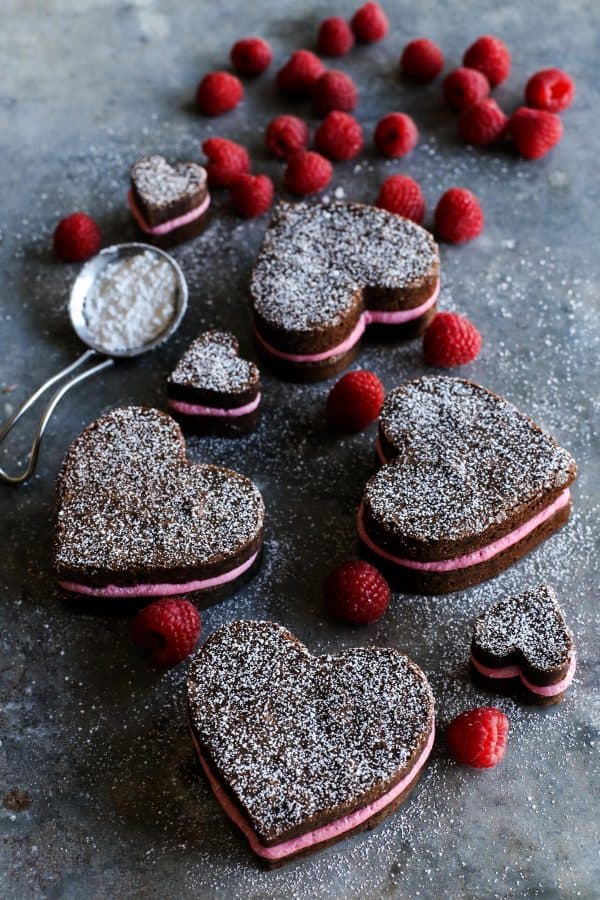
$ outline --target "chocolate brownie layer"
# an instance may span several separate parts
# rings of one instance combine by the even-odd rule
[[[293,635],[272,622],[233,622],[212,635],[194,659],[188,676],[188,702],[192,731],[205,761],[263,846],[271,848],[357,811],[385,794],[410,772],[421,756],[433,729],[433,698],[427,681],[416,665],[393,649],[350,649],[338,657],[313,657]]]
[[[257,348],[261,358],[267,362],[270,369],[281,378],[291,381],[309,383],[315,382],[334,377],[346,369],[356,357],[359,349],[358,344],[354,346],[348,351],[337,356],[333,356],[322,362],[295,363],[272,354],[257,339]]]
[[[439,254],[431,235],[414,223],[385,211],[365,205],[335,202],[328,205],[303,203],[280,203],[276,209],[259,254],[251,280],[250,294],[256,329],[261,337],[276,350],[290,354],[310,355],[330,350],[345,341],[357,326],[364,310],[368,308],[390,312],[417,308],[433,295],[439,279]]]
[[[261,547],[264,523],[264,506],[260,493],[250,480],[232,470],[216,466],[188,462],[180,427],[165,413],[136,406],[113,411],[90,425],[70,446],[58,479],[58,505],[56,525],[55,571],[60,581],[99,587],[110,585],[180,584],[220,576],[249,561]]]
[[[132,166],[130,172],[131,186],[135,202],[147,225],[153,227],[164,224],[196,209],[205,201],[207,194],[207,177],[205,169],[200,164],[189,162],[178,162],[172,165],[162,156],[156,155],[142,158]]]
[[[559,704],[565,696],[564,690],[558,694],[546,697],[533,693],[526,688],[519,677],[508,679],[495,679],[486,677],[478,672],[471,661],[469,668],[472,681],[479,687],[491,693],[505,697],[518,698],[520,702],[533,706],[547,707]]]
[[[420,778],[423,770],[419,769],[414,778],[407,787],[384,808],[357,826],[328,839],[276,860],[269,860],[262,857],[257,857],[265,868],[270,869],[279,868],[291,861],[309,856],[356,834],[375,828],[397,810],[407,799]],[[220,783],[217,773],[211,769],[211,774],[219,784],[220,788],[226,792],[231,799],[231,796],[224,785]]]
[[[166,250],[186,241],[191,240],[203,232],[207,224],[209,217],[208,209],[197,218],[187,224],[174,229],[162,235],[151,235],[139,228],[140,233],[143,237],[145,242]]]
[[[234,438],[249,434],[256,426],[260,415],[258,409],[251,413],[233,418],[225,418],[197,415],[189,415],[170,408],[170,415],[179,423],[186,433],[201,436],[229,437]]]
[[[445,376],[426,376],[405,384],[387,394],[380,414],[379,439],[384,456],[389,460],[368,482],[364,495],[364,527],[374,543],[396,556],[424,562],[450,560],[480,549],[517,529],[556,500],[574,480],[577,471],[573,458],[536,424],[505,399],[469,381]]]
[[[561,509],[535,529],[520,541],[485,562],[463,568],[440,572],[410,569],[387,561],[378,555],[367,549],[365,554],[377,564],[387,575],[389,579],[397,588],[407,592],[430,594],[442,594],[466,589],[494,577],[516,562],[557,531],[567,522],[571,508],[571,504]]]

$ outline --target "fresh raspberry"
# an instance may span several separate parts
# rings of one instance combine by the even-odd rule
[[[449,753],[459,762],[477,768],[491,768],[500,762],[505,754],[510,721],[502,711],[494,707],[481,707],[464,712],[454,719],[448,728],[447,737]]]
[[[487,78],[491,87],[495,87],[504,81],[509,76],[511,65],[511,57],[507,47],[499,38],[488,35],[480,37],[468,48],[463,57],[463,65],[477,70],[483,73]]]
[[[375,2],[367,2],[355,12],[351,20],[351,28],[357,40],[363,43],[372,43],[380,40],[385,37],[389,29],[389,23],[386,14],[379,4]]]
[[[384,397],[384,388],[379,378],[372,372],[365,370],[357,370],[348,373],[338,380],[331,390],[327,400],[326,410],[328,423],[331,428],[338,431],[355,432],[361,431],[377,419]]]
[[[229,188],[232,204],[236,211],[246,218],[255,218],[268,210],[272,203],[274,192],[273,184],[270,178],[265,175],[240,174],[234,179]]]
[[[230,56],[233,67],[242,75],[251,76],[257,76],[266,70],[269,66],[272,60],[272,51],[270,46],[264,39],[257,37],[248,37],[238,40],[233,46],[230,52]]]
[[[422,83],[432,82],[442,71],[444,64],[444,59],[441,49],[432,40],[420,38],[407,43],[403,51],[400,62],[401,73],[410,80]]]
[[[416,146],[418,139],[418,130],[412,118],[404,113],[389,113],[378,122],[374,134],[374,141],[379,153],[389,157],[399,157],[408,154]]]
[[[201,630],[201,620],[197,609],[191,602],[185,599],[164,598],[154,602],[139,611],[131,624],[131,635],[135,644],[149,654],[153,663],[161,667],[173,666],[187,657],[195,648]]]
[[[318,79],[325,71],[325,67],[321,60],[311,51],[301,49],[293,53],[288,61],[277,73],[276,82],[280,92],[295,99],[309,99]]]
[[[324,590],[326,602],[330,612],[336,619],[355,624],[368,624],[381,617],[389,605],[391,594],[389,584],[380,572],[372,565],[361,560],[350,559],[337,566],[326,579]]]
[[[324,157],[318,153],[310,151],[302,151],[289,158],[285,174],[285,185],[291,193],[301,196],[317,192],[325,188],[330,182],[333,172],[332,164]]]
[[[60,220],[54,231],[53,240],[53,248],[56,255],[64,262],[77,262],[86,260],[99,252],[101,245],[101,233],[99,227],[93,219],[83,212],[76,212]]]
[[[250,162],[247,150],[241,145],[228,139],[220,137],[213,137],[203,142],[202,149],[209,161],[205,166],[210,184],[217,187],[228,186],[238,175],[249,172]]]
[[[309,130],[307,124],[300,118],[290,115],[280,115],[271,121],[267,128],[265,136],[266,146],[276,157],[285,159],[291,155],[307,148],[309,141]]]
[[[475,238],[482,232],[484,225],[484,215],[477,197],[470,191],[464,188],[452,188],[443,194],[438,202],[434,216],[434,225],[436,234],[443,240],[453,243],[465,242]]]
[[[465,142],[477,146],[487,146],[496,141],[503,133],[509,120],[493,98],[488,98],[465,109],[458,118],[458,131]]]
[[[425,360],[428,364],[444,368],[449,368],[469,363],[477,357],[481,349],[482,339],[479,332],[469,319],[452,312],[438,312],[424,333],[423,350]]]
[[[387,178],[381,186],[377,200],[376,205],[381,208],[409,219],[419,224],[423,221],[425,213],[425,203],[423,194],[418,183],[408,176],[398,173]]]
[[[362,128],[358,121],[351,115],[342,111],[334,110],[328,114],[316,131],[314,140],[316,149],[330,159],[339,161],[353,158],[361,151],[363,144],[363,133]]]
[[[476,69],[464,67],[459,67],[448,74],[443,81],[443,92],[446,103],[454,110],[459,112],[483,100],[489,95],[490,85],[485,75]]]
[[[550,151],[561,139],[563,135],[563,126],[559,117],[553,113],[542,110],[521,107],[514,112],[509,121],[508,130],[520,155],[528,159],[538,159]]]
[[[539,71],[532,76],[527,83],[525,91],[526,102],[528,106],[554,113],[558,113],[571,105],[575,94],[575,83],[566,72],[556,68],[550,68]]]
[[[321,75],[317,81],[314,90],[315,108],[320,115],[324,115],[333,110],[338,110],[350,112],[356,107],[358,100],[358,92],[353,80],[346,73],[336,70],[329,70]]]
[[[243,98],[244,91],[241,81],[235,76],[225,71],[218,71],[207,74],[200,82],[197,89],[196,98],[198,107],[203,114],[209,116],[218,116],[235,108]]]
[[[337,57],[345,55],[352,49],[355,41],[353,33],[348,23],[341,17],[336,16],[325,19],[321,24],[319,30],[317,44],[318,50],[322,55],[330,57]]]

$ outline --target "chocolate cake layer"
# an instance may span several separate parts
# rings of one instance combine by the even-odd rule
[[[405,219],[374,207],[335,201],[328,205],[303,203],[278,205],[266,234],[251,280],[250,293],[256,330],[265,341],[280,352],[308,355],[327,351],[339,345],[351,335],[365,309],[392,311],[415,309],[432,296],[439,280],[439,254],[431,235],[419,226]]]
[[[188,703],[192,730],[203,758],[264,847],[273,847],[335,821],[383,796],[409,772],[421,756],[433,729],[433,698],[426,678],[414,663],[389,648],[348,650],[339,657],[313,657],[293,635],[272,622],[233,622],[213,634],[193,660],[188,678]]]
[[[352,836],[377,827],[398,809],[407,799],[423,773],[421,768],[406,789],[393,799],[385,808],[371,816],[359,825],[330,838],[319,842],[277,860],[272,860],[259,857],[261,865],[268,869],[279,868],[289,862],[309,856]],[[220,782],[217,773],[211,769],[212,774],[219,784],[220,788],[233,800],[225,785]]]
[[[486,561],[478,564],[449,571],[425,571],[407,568],[387,561],[368,550],[367,555],[375,561],[378,567],[385,571],[390,581],[401,590],[414,593],[435,594],[449,593],[471,587],[494,577],[516,562],[557,531],[568,521],[571,508],[571,503],[561,509],[520,541]]]
[[[92,586],[181,583],[215,577],[236,569],[261,548],[264,524],[264,506],[260,493],[249,479],[229,469],[205,464],[195,464],[187,461],[184,438],[178,425],[165,413],[140,407],[130,407],[113,411],[87,427],[69,448],[58,479],[58,504],[56,524],[55,570],[59,581]]]
[[[260,413],[258,409],[251,413],[233,418],[225,418],[197,415],[189,415],[170,408],[170,414],[182,427],[186,433],[201,436],[228,437],[239,437],[250,433],[256,426],[260,417]]]
[[[157,235],[149,234],[140,228],[140,235],[142,235],[145,242],[153,245],[165,250],[167,250],[183,242],[193,239],[203,232],[208,222],[209,216],[208,209],[197,218],[190,222],[173,230],[161,235]]]
[[[267,363],[272,372],[281,378],[291,381],[298,382],[311,383],[334,377],[346,369],[357,356],[359,348],[358,343],[348,351],[339,355],[333,356],[322,362],[295,363],[272,354],[257,340],[257,349],[262,359]]]

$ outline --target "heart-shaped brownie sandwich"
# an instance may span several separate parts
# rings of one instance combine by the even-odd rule
[[[391,562],[406,588],[429,593],[442,593],[462,589],[493,576],[523,556],[567,521],[571,507],[569,487],[576,475],[576,465],[571,455],[509,401],[469,381],[443,376],[426,376],[404,384],[388,393],[381,410],[377,448],[382,467],[367,483],[358,517],[359,534],[364,544],[380,558]]]
[[[277,207],[257,259],[251,281],[251,300],[258,345],[272,366],[283,375],[302,380],[316,380],[329,377],[345,368],[353,358],[367,325],[377,326],[392,336],[411,337],[421,333],[434,315],[439,287],[439,253],[433,238],[425,229],[402,217],[371,206],[336,201],[329,204],[280,203]]]
[[[239,345],[235,336],[229,332],[214,330],[201,334],[189,347],[169,377],[167,384],[169,406],[182,425],[196,433],[234,436],[248,432],[256,423],[260,398],[260,372],[255,364],[239,356]]]
[[[210,602],[220,597],[256,564],[263,538],[264,506],[260,492],[249,479],[232,470],[218,466],[192,463],[187,458],[184,438],[176,421],[158,410],[139,407],[117,408],[88,426],[70,446],[58,478],[55,568],[61,586],[67,590],[98,597],[125,598],[199,592]]]
[[[290,858],[322,847],[352,833],[372,827],[397,808],[415,783],[430,752],[434,737],[434,700],[425,675],[409,658],[390,648],[355,648],[336,656],[313,657],[294,635],[273,622],[239,621],[228,624],[213,634],[194,658],[188,677],[188,705],[192,732],[199,758],[215,795],[230,818],[243,831],[253,851],[268,865],[276,865]]]
[[[471,663],[474,674],[488,686],[495,688],[514,684],[518,679],[528,698],[538,703],[547,704],[559,702],[573,680],[576,664],[573,637],[558,603],[554,590],[548,585],[542,584],[517,596],[508,597],[486,611],[475,621],[471,647]]]
[[[160,246],[167,247],[196,236],[205,226],[210,197],[207,188],[207,173],[201,165],[191,162],[178,162],[172,165],[162,156],[154,155],[141,159],[132,166],[130,173],[131,188],[128,197],[128,203],[133,216],[146,239]]]

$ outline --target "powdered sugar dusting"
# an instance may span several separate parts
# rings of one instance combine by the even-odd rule
[[[575,465],[572,456],[508,401],[469,381],[443,376],[425,376],[390,391],[380,412],[381,435],[395,448],[396,458],[370,479],[363,495],[373,515],[393,532],[416,541],[459,540],[500,524],[545,492],[566,487],[574,477]]]
[[[357,292],[368,286],[402,288],[433,274],[438,260],[437,248],[430,234],[419,226],[403,218],[366,205],[332,201],[328,205],[301,203],[279,203],[257,259],[251,282],[252,307],[268,323],[291,330],[306,330],[339,324],[353,307]]]
[[[201,744],[242,806],[261,839],[274,839],[320,815],[337,818],[336,809],[345,804],[356,804],[366,792],[392,785],[424,743],[432,726],[433,698],[425,676],[407,657],[391,649],[353,649],[337,657],[312,657],[285,629],[271,622],[234,622],[216,632],[193,660],[188,680],[188,697],[192,724]]]
[[[475,622],[473,633],[473,644],[497,657],[507,657],[518,649],[529,664],[543,672],[550,672],[566,665],[572,653],[573,647],[572,635],[566,624],[554,590],[550,586],[543,584],[518,595],[505,598],[482,614]]]
[[[169,379],[173,383],[202,389],[234,394],[243,392],[254,386],[258,387],[259,379],[259,370],[255,364],[239,356],[239,345],[234,335],[229,332],[213,330],[204,333],[192,343],[176,366]]]
[[[169,325],[173,319],[176,308],[177,277],[172,265],[164,258],[151,251],[143,251],[108,264],[94,282],[84,301],[83,313],[92,341],[109,353],[140,348],[157,338]]]
[[[260,533],[265,518],[261,495],[251,481],[233,470],[211,465],[188,463],[185,458],[185,446],[179,427],[171,418],[155,410],[137,407],[114,410],[88,427],[72,444],[65,459],[58,483],[57,543],[55,564],[59,572],[80,570],[86,575],[100,575],[158,570],[194,567],[233,557]]]

